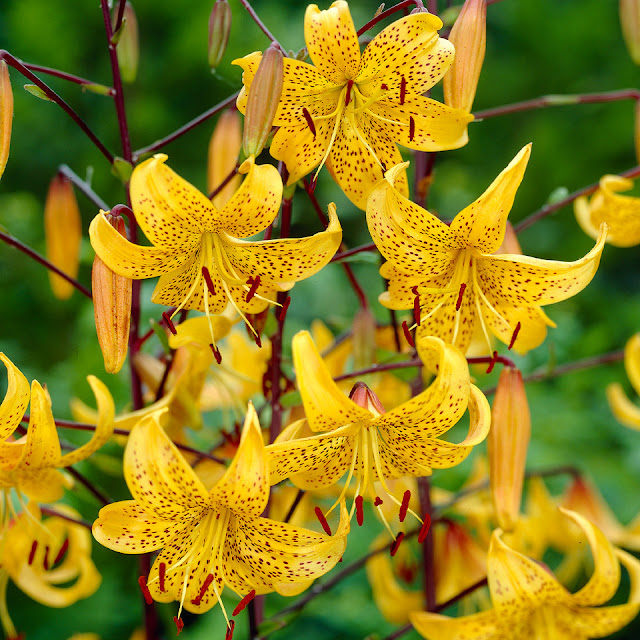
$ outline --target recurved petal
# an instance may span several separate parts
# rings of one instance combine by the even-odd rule
[[[458,214],[451,223],[451,232],[459,237],[464,244],[475,248],[482,253],[491,254],[497,251],[503,242],[507,218],[512,207],[517,190],[523,178],[531,152],[531,143],[522,149],[492,183],[482,195]]]
[[[0,353],[0,358],[7,369],[7,390],[0,406],[0,441],[3,441],[11,435],[20,423],[29,402],[30,394],[30,389],[29,384],[26,378],[4,353]]]
[[[332,378],[310,335],[306,330],[296,333],[292,341],[293,362],[307,420],[312,431],[330,431],[351,423],[366,420],[372,420],[373,416],[369,411],[360,407],[344,395]]]
[[[308,6],[305,15],[304,27],[305,39],[310,57],[321,74],[334,84],[341,84],[356,77],[360,64],[360,49],[358,41],[358,36],[349,11],[348,3],[343,0],[336,0],[328,10],[319,10],[317,6],[313,4]]]
[[[640,609],[640,604],[623,604],[623,605],[588,608],[581,608],[575,612],[571,611],[568,624],[575,635],[571,637],[599,638],[606,637],[618,631],[634,619]]]
[[[119,275],[134,279],[141,279],[154,277],[164,273],[172,271],[189,260],[192,256],[191,251],[180,251],[175,248],[161,248],[141,246],[128,241],[109,223],[102,212],[90,223],[89,232],[92,246],[100,258],[115,272]]]
[[[91,438],[87,443],[72,451],[62,456],[58,466],[67,467],[87,458],[104,445],[113,433],[115,410],[113,399],[107,387],[98,379],[94,376],[90,375],[87,379],[95,395],[98,409],[98,418],[96,427]]]
[[[155,247],[182,252],[187,252],[199,242],[201,234],[205,231],[218,231],[217,212],[207,197],[164,164],[168,157],[163,154],[157,154],[136,167],[131,177],[130,188],[132,207],[138,224],[147,238]]]
[[[37,380],[33,380],[31,387],[31,398],[30,417],[26,441],[19,464],[20,467],[26,468],[30,471],[60,466],[61,452],[57,430],[47,395]]]
[[[471,615],[457,618],[452,618],[438,614],[426,612],[414,612],[409,614],[409,618],[415,629],[425,638],[429,640],[507,640],[507,636],[501,632],[495,611],[491,610]]]
[[[269,483],[268,470],[263,439],[258,417],[252,403],[249,403],[245,421],[239,446],[233,461],[220,481],[214,485],[209,494],[212,503],[220,504],[243,517],[259,517],[266,507],[269,495]]]
[[[640,333],[637,333],[629,339],[625,347],[624,354],[624,360],[625,370],[630,381],[636,393],[640,394]]]
[[[225,235],[220,237],[223,247],[233,267],[242,273],[252,277],[259,276],[265,285],[288,290],[295,282],[307,278],[316,273],[329,262],[337,250],[342,240],[342,230],[336,214],[335,204],[331,203],[328,208],[329,224],[325,230],[305,238],[290,238],[251,242],[236,239]]]
[[[612,383],[606,387],[606,393],[610,408],[616,419],[624,425],[640,431],[640,407],[633,403],[626,395],[621,385],[617,383]]]
[[[147,511],[136,500],[128,500],[109,504],[101,509],[97,518],[92,527],[93,536],[102,545],[112,550],[126,554],[136,554],[152,552],[162,548],[170,538],[174,537],[182,525],[176,521],[157,518]]]
[[[208,495],[201,482],[163,430],[158,421],[159,416],[157,412],[142,419],[130,434],[125,451],[124,462],[124,473],[126,482],[133,496],[147,512],[164,519],[181,521],[200,518],[202,511],[208,504]]]
[[[388,86],[387,100],[399,103],[399,93],[402,76],[405,80],[407,91],[412,94],[422,94],[439,81],[446,72],[454,59],[454,46],[448,41],[439,37],[437,32],[442,26],[442,22],[437,16],[422,12],[395,21],[378,34],[368,45],[362,55],[362,61],[356,81],[363,92],[369,95],[378,90],[383,83]]]
[[[480,256],[477,260],[477,272],[479,284],[485,294],[501,301],[504,305],[517,306],[524,304],[531,304],[542,306],[565,300],[583,290],[594,276],[599,264],[606,237],[606,225],[602,225],[597,243],[589,253],[577,261],[567,262],[539,259],[527,256],[503,255]]]
[[[239,174],[247,174],[240,187],[231,198],[217,214],[217,226],[232,236],[239,238],[245,238],[256,234],[263,230],[271,224],[279,211],[282,195],[282,181],[276,168],[272,165],[256,165],[254,157],[250,156],[239,168]]]

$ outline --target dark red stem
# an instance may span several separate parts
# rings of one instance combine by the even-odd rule
[[[275,37],[261,20],[258,16],[255,11],[247,0],[240,0],[241,3],[247,11],[251,17],[257,25],[270,40],[272,44],[274,44],[279,47],[282,52],[286,55],[288,54]]]
[[[360,36],[377,24],[377,23],[396,12],[401,10],[411,5],[414,5],[418,8],[424,8],[421,0],[403,0],[403,1],[382,12],[376,16],[357,31],[357,35]]]
[[[80,192],[91,202],[97,207],[105,211],[109,211],[110,207],[95,193],[88,183],[83,180],[69,167],[65,164],[59,166],[58,173],[67,177]]]
[[[28,69],[55,77],[83,86],[91,85],[104,86],[99,83],[71,74],[52,68],[35,64],[22,62],[22,64]],[[110,87],[106,87],[109,91],[108,95],[113,96],[115,91]]]

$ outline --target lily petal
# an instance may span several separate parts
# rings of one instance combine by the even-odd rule
[[[625,347],[624,354],[624,364],[627,375],[635,391],[640,395],[640,333],[637,333],[629,339]]]
[[[458,618],[452,618],[438,614],[426,612],[415,612],[410,614],[409,618],[415,629],[425,638],[429,640],[507,640],[507,636],[502,633],[495,611],[492,610]]]
[[[90,223],[89,232],[92,246],[99,257],[115,272],[119,275],[134,279],[141,279],[155,277],[169,270],[175,269],[186,263],[192,256],[189,251],[178,251],[174,248],[168,249],[141,246],[128,241],[109,223],[102,212]]]
[[[61,458],[61,450],[57,430],[47,395],[38,381],[34,380],[31,386],[31,410],[26,442],[19,465],[34,470],[57,467]]]
[[[4,353],[0,353],[0,359],[5,365],[7,369],[7,391],[0,407],[0,441],[3,441],[12,434],[20,423],[29,402],[30,394],[30,389],[29,384],[26,378]]]
[[[522,149],[479,198],[459,213],[451,223],[451,232],[459,237],[468,245],[486,254],[491,254],[497,251],[503,242],[507,218],[512,208],[516,193],[521,183],[527,166],[531,151],[531,143]]]
[[[306,10],[304,24],[305,41],[311,58],[316,68],[331,82],[335,84],[340,84],[356,77],[360,64],[361,57],[357,34],[349,10],[348,3],[343,0],[336,0],[328,10],[319,10],[317,5],[309,5]]]
[[[297,332],[292,341],[292,349],[294,366],[307,420],[312,431],[330,431],[351,423],[371,419],[372,415],[369,411],[356,405],[353,401],[345,396],[333,380],[310,335],[307,331]]]
[[[16,470],[17,485],[20,491],[27,495],[32,501],[44,504],[56,502],[64,496],[65,489],[70,489],[73,485],[72,479],[62,472],[56,469],[50,468],[38,469],[32,470],[24,467]]]
[[[617,420],[626,426],[640,431],[640,408],[627,397],[621,385],[617,383],[612,383],[606,387],[606,393],[610,408]]]

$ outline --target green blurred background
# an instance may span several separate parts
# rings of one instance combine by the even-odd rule
[[[533,141],[533,154],[510,219],[515,222],[542,206],[558,188],[573,190],[635,165],[632,101],[557,107],[489,119],[469,126],[470,143],[461,150],[439,154],[429,206],[447,219],[477,197],[525,143]],[[548,94],[604,91],[637,86],[638,70],[624,50],[615,0],[504,0],[488,8],[487,54],[474,107],[479,110]],[[133,148],[148,146],[241,87],[241,72],[231,61],[269,44],[237,0],[231,0],[233,27],[225,59],[214,76],[207,67],[207,23],[213,0],[140,0],[134,3],[140,28],[141,58],[136,84],[124,88]],[[532,469],[573,462],[591,474],[622,521],[627,522],[639,511],[640,436],[616,424],[607,408],[603,387],[614,379],[627,384],[621,363],[528,386],[533,418],[533,435],[529,463]],[[0,347],[29,377],[48,383],[57,417],[69,417],[68,402],[73,395],[91,401],[85,378],[90,372],[106,379],[95,335],[92,307],[79,294],[62,303],[52,296],[45,270],[12,248],[0,244]],[[110,206],[123,201],[122,187],[99,152],[55,104],[40,101],[20,88],[27,81],[11,69],[15,111],[10,158],[0,186],[0,226],[25,243],[44,253],[43,206],[48,184],[60,164],[67,164],[82,177],[91,176],[92,186]],[[542,347],[518,362],[526,373],[554,359],[559,363],[622,348],[627,338],[640,329],[640,264],[638,247],[624,250],[606,247],[598,275],[584,293],[548,311],[558,325]],[[98,1],[4,0],[0,5],[0,46],[24,61],[55,67],[108,85],[112,81]],[[95,546],[95,560],[104,572],[103,588],[93,597],[59,613],[34,604],[14,589],[9,594],[10,612],[30,640],[68,638],[73,631],[96,631],[106,640],[127,637],[141,618],[135,562]],[[334,591],[317,599],[298,623],[274,637],[357,638],[393,630],[375,611],[362,571]],[[338,332],[348,327],[357,304],[341,269],[333,264],[318,276],[297,286],[291,309],[290,335],[320,316]],[[520,235],[525,254],[572,261],[584,255],[593,244],[576,225],[571,208],[566,208]],[[41,76],[79,112],[114,154],[121,153],[112,99],[86,92],[59,79]],[[165,148],[171,167],[201,189],[205,189],[207,145],[215,122],[211,120]],[[281,43],[294,51],[303,47],[304,3],[256,0],[253,6]],[[370,241],[362,213],[352,207],[324,171],[316,191],[323,205],[335,200],[349,247]],[[383,285],[374,263],[353,263],[380,320],[389,318],[375,300]],[[293,235],[316,233],[319,223],[305,198],[295,197]],[[188,638],[223,637],[222,617],[216,609],[183,632]],[[105,456],[99,471],[83,466],[115,498],[126,498],[127,490],[111,469],[111,459]],[[350,5],[357,28],[372,17],[379,1],[354,0]],[[462,483],[471,461],[456,469],[434,474],[435,483],[452,488]],[[350,540],[346,561],[357,557],[378,529],[371,520],[371,532],[358,531]],[[126,373],[107,379],[120,410],[128,403]],[[85,237],[80,280],[88,285],[93,252]],[[96,505],[82,492],[74,502],[88,519],[95,517]],[[97,210],[78,194],[85,230]],[[145,303],[143,326],[160,311]],[[173,605],[160,608],[166,621],[175,614]],[[283,599],[272,597],[267,608],[277,610]],[[637,637],[637,626],[618,637]],[[494,380],[480,378],[480,386],[490,386]],[[235,637],[245,637],[240,626]]]

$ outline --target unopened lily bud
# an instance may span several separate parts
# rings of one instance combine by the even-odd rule
[[[134,9],[131,3],[127,0],[124,10],[121,31],[118,35],[118,40],[116,50],[122,81],[126,83],[133,83],[136,79],[139,61],[139,33],[137,19]]]
[[[243,134],[243,148],[246,156],[258,156],[264,146],[270,132],[282,91],[284,67],[283,54],[277,46],[272,44],[263,55],[248,93]]]
[[[242,129],[240,116],[235,107],[222,113],[214,129],[208,148],[208,166],[207,177],[208,193],[213,192],[235,168],[242,146]],[[213,204],[217,209],[221,209],[229,200],[241,183],[241,174],[236,174],[216,195],[212,200]]]
[[[492,425],[487,439],[491,496],[499,526],[506,532],[512,530],[519,516],[527,450],[530,437],[530,414],[523,380],[519,369],[504,366],[499,379],[492,409]]]
[[[96,328],[98,339],[103,356],[105,369],[109,373],[117,373],[122,367],[127,355],[131,311],[132,291],[132,280],[116,274],[96,255],[93,265],[92,274],[92,290]],[[110,223],[122,236],[126,237],[125,223],[123,217],[106,214],[106,218]]]
[[[7,64],[4,60],[0,60],[0,178],[1,178],[5,168],[8,159],[13,117],[13,96]]]
[[[208,62],[212,72],[218,67],[225,53],[231,28],[232,18],[231,8],[227,0],[217,0],[212,9],[209,20],[208,49]]]
[[[73,278],[77,277],[79,266],[79,253],[82,233],[81,226],[81,217],[71,182],[64,175],[57,175],[50,183],[45,205],[44,219],[46,250],[47,259],[54,265]],[[62,300],[68,298],[72,295],[74,288],[72,284],[53,272],[49,272],[50,284],[55,297]]]
[[[355,369],[361,369],[370,366],[375,360],[375,355],[376,345],[375,340],[376,324],[374,316],[369,309],[360,309],[356,315],[353,322],[352,332],[354,365]]]
[[[621,26],[624,40],[630,55],[634,63],[640,65],[640,0],[620,0],[619,7]]]
[[[455,60],[444,77],[443,81],[444,99],[447,106],[471,111],[485,54],[486,44],[486,0],[466,0],[460,13],[450,33],[449,38],[455,48]]]

